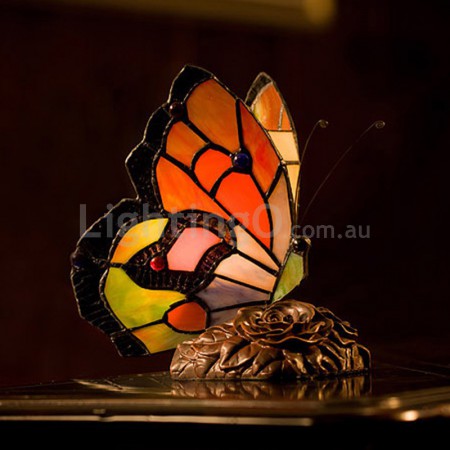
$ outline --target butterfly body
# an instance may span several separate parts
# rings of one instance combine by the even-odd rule
[[[250,90],[246,105],[208,71],[187,65],[173,83],[168,101],[153,114],[148,123],[143,141],[129,156],[126,164],[137,193],[137,199],[123,201],[91,227],[79,242],[73,258],[72,280],[81,315],[109,334],[122,355],[142,355],[169,349],[207,328],[231,319],[242,305],[266,304],[284,297],[306,276],[307,247],[299,249],[292,235],[296,214],[300,164],[296,136],[289,113],[273,81],[264,74],[259,76]]]

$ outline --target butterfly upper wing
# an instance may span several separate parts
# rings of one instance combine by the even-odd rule
[[[201,81],[182,98],[178,97],[183,91],[178,88],[178,79],[175,80],[168,106],[175,103],[183,106],[183,112],[181,116],[173,118],[168,127],[166,137],[155,164],[154,186],[159,195],[163,209],[169,211],[179,211],[192,209],[193,204],[196,209],[217,214],[228,220],[233,217],[244,223],[248,232],[270,252],[271,246],[271,223],[270,210],[267,200],[267,195],[280,163],[279,159],[264,131],[249,112],[243,103],[209,73],[210,78]],[[251,170],[241,170],[233,165],[233,157],[247,156]],[[258,210],[258,216],[253,213]]]
[[[296,217],[297,213],[299,188],[300,167],[301,163],[297,138],[293,121],[284,99],[275,82],[266,73],[261,73],[254,81],[247,95],[246,102],[250,109],[261,124],[266,130],[270,136],[288,173],[289,183],[290,190]]]
[[[158,192],[163,209],[173,212],[185,211],[194,207],[220,216],[230,225],[237,236],[236,253],[223,260],[214,272],[215,277],[206,290],[197,294],[212,304],[211,317],[224,317],[223,308],[230,309],[228,317],[232,316],[231,310],[240,307],[239,302],[218,301],[230,295],[234,288],[240,296],[245,290],[247,300],[269,301],[275,286],[279,269],[284,261],[290,245],[291,211],[286,170],[265,130],[244,104],[211,74],[202,72],[199,82],[187,89],[179,86],[180,78],[175,80],[168,106],[177,105],[178,114],[169,122],[165,139],[156,158],[154,173],[154,189]],[[234,162],[242,154],[248,158],[249,166],[243,168]],[[184,80],[183,72],[193,70],[188,66],[182,73],[181,84]]]
[[[271,77],[264,73],[260,73],[251,86],[247,95],[246,102],[252,112],[267,132],[274,144],[280,157],[281,163],[285,168],[287,175],[289,197],[291,201],[292,215],[295,223],[298,216],[299,185],[301,165],[299,147],[293,121],[284,99],[278,87]],[[292,228],[287,228],[293,226],[286,217],[281,222],[279,237],[275,233],[275,241],[279,240],[281,242],[289,237],[291,243],[290,248],[286,255],[285,264],[280,272],[277,286],[271,298],[275,301],[281,299],[299,284],[307,276],[307,254],[310,240],[306,240],[306,248],[300,252],[295,251],[295,236],[290,237]],[[285,192],[284,188],[274,193],[274,198],[282,197],[281,202],[285,203]],[[281,179],[280,184],[285,182]]]

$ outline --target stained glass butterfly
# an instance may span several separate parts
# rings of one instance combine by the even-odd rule
[[[230,320],[241,306],[251,304],[266,304],[281,299],[300,283],[306,275],[307,241],[293,239],[292,228],[296,221],[300,162],[297,140],[291,116],[274,81],[263,72],[256,78],[244,103],[212,74],[198,67],[186,65],[173,82],[168,99],[150,118],[142,141],[127,158],[126,165],[137,194],[137,199],[124,199],[101,218],[82,236],[72,257],[71,277],[81,316],[108,334],[122,355],[144,355],[166,350],[214,325]]]

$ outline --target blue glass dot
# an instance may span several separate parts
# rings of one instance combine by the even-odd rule
[[[238,152],[240,153],[236,153],[233,157],[233,166],[238,169],[244,171],[249,170],[251,166],[251,158],[249,154],[242,152]]]

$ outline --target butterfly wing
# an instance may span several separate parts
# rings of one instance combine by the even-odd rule
[[[232,318],[237,308],[245,304],[269,302],[292,283],[292,271],[281,270],[291,265],[292,196],[287,166],[262,125],[255,118],[250,109],[211,74],[199,68],[187,66],[174,81],[168,101],[153,114],[148,123],[143,140],[127,159],[127,167],[138,196],[136,200],[120,204],[91,228],[78,244],[73,263],[72,280],[82,316],[108,333],[123,355],[149,354],[175,347],[180,342],[210,326]],[[100,230],[100,236],[94,244],[91,235]],[[84,261],[82,268],[76,261]]]
[[[298,212],[299,188],[301,163],[298,142],[293,120],[283,97],[278,87],[271,77],[264,73],[260,73],[251,86],[247,95],[246,102],[252,112],[269,135],[277,150],[282,164],[287,175],[289,197],[292,203],[291,207],[293,211],[294,224],[297,220]],[[280,228],[280,234],[274,234],[275,247],[277,240],[283,241],[288,235],[291,242],[290,248],[286,255],[285,263],[280,273],[278,282],[273,297],[274,301],[282,298],[295,288],[307,274],[307,255],[310,243],[307,239],[291,236],[291,229]],[[276,197],[278,202],[285,203],[284,188],[280,188]],[[303,239],[304,246],[302,250],[297,250],[297,239]],[[283,224],[290,223],[284,217]],[[285,247],[284,241],[281,245]]]
[[[294,204],[295,214],[297,217],[297,208],[299,189],[300,165],[300,156],[296,132],[292,118],[285,101],[275,82],[266,73],[260,73],[253,83],[247,95],[246,102],[250,109],[258,120],[268,133],[279,153],[281,159],[287,170],[291,195]]]
[[[124,199],[89,228],[80,239],[71,258],[71,281],[77,301],[80,315],[89,322],[110,336],[119,351],[123,355],[144,355],[148,353],[144,345],[130,333],[126,329],[119,319],[114,315],[103,295],[101,287],[102,281],[109,266],[109,253],[115,237],[121,226],[116,218],[127,216],[139,215],[140,207],[139,201],[130,199]]]
[[[214,273],[214,278],[206,290],[197,295],[212,303],[212,317],[221,320],[232,317],[236,308],[243,305],[236,300],[245,291],[245,300],[269,301],[272,296],[280,269],[284,262],[290,246],[292,215],[288,184],[287,171],[265,130],[249,110],[247,106],[211,74],[196,68],[186,67],[174,83],[168,103],[168,112],[175,111],[167,125],[167,132],[154,165],[154,189],[164,210],[174,212],[181,212],[194,208],[218,215],[227,223],[236,235],[236,251],[219,264]],[[194,70],[199,77],[194,86],[185,86],[183,81],[187,78],[192,82],[193,77],[187,75]],[[226,300],[235,289],[235,301]]]
[[[81,315],[91,323],[109,335],[122,355],[144,355],[169,349],[201,332],[211,324],[210,306],[194,293],[200,291],[211,279],[211,273],[224,257],[234,251],[235,239],[227,226],[219,227],[219,217],[210,216],[208,224],[200,214],[167,215],[153,211],[146,216],[142,216],[142,205],[135,201],[127,200],[122,202],[92,226],[80,240],[73,256],[71,276]]]
[[[267,251],[269,255],[272,245],[270,209],[267,198],[280,164],[278,156],[263,130],[242,102],[214,77],[209,73],[210,78],[203,80],[190,89],[183,98],[184,90],[178,86],[179,79],[175,80],[168,103],[169,112],[175,104],[179,115],[172,118],[168,125],[165,140],[154,165],[154,189],[158,194],[161,206],[167,211],[182,211],[194,208],[216,214],[228,220],[232,217],[244,225],[247,230]]]

